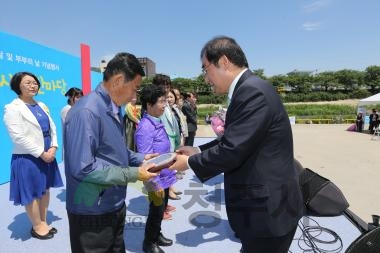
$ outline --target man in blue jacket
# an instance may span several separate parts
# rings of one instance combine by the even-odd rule
[[[120,106],[124,105],[136,97],[136,92],[141,83],[144,72],[136,57],[128,53],[119,53],[108,63],[103,76],[103,82],[92,92],[77,102],[69,111],[64,126],[64,158],[67,187],[66,205],[69,221],[71,250],[76,253],[83,252],[99,253],[104,252],[125,252],[124,237],[123,238],[126,210],[125,201],[127,183],[139,180],[144,181],[158,174],[148,172],[152,165],[141,166],[142,161],[155,155],[147,155],[135,153],[127,149],[124,140],[123,122],[121,116]]]

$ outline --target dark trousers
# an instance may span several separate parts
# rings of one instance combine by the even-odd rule
[[[149,195],[150,200],[148,217],[146,222],[145,233],[145,241],[150,242],[156,242],[160,233],[161,233],[161,225],[163,218],[164,212],[166,208],[168,202],[169,188],[168,188],[163,191],[165,195],[162,199],[158,199],[157,195],[156,197],[153,192],[150,192]]]
[[[370,120],[369,126],[369,130],[372,135],[374,133],[374,129],[376,129],[379,125],[379,121],[377,120],[372,120],[372,121]]]
[[[71,252],[76,253],[125,253],[124,236],[123,232],[124,228],[126,213],[125,203],[122,208],[116,211],[101,215],[77,215],[68,212],[69,228],[70,234]]]
[[[374,132],[374,122],[372,121],[370,121],[369,126],[369,130],[372,135]]]
[[[356,121],[356,131],[358,132],[362,132],[363,128],[363,121]]]
[[[192,132],[188,132],[188,137],[185,138],[185,142],[184,145],[187,146],[193,146],[194,142],[195,134],[196,136],[196,131]]]
[[[287,234],[283,236],[279,237],[261,238],[253,237],[249,240],[245,242],[242,241],[243,246],[242,244],[243,251],[241,252],[248,253],[288,253],[291,244],[295,234],[297,227],[296,228]]]

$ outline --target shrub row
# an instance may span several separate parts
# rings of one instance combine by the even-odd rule
[[[332,101],[348,99],[358,99],[367,97],[371,95],[370,91],[364,90],[356,90],[354,91],[345,93],[343,92],[321,92],[299,93],[282,93],[281,96],[283,102],[306,102],[327,101]]]
[[[289,116],[296,116],[296,123],[307,123],[321,124],[330,123],[351,123],[355,121],[356,115],[356,106],[348,105],[317,104],[284,104]],[[212,115],[221,105],[208,105],[206,106],[198,106],[198,121],[200,124],[204,124],[204,119],[206,115]]]
[[[289,102],[305,102],[328,101],[332,101],[348,99],[359,99],[367,97],[371,95],[370,91],[364,90],[356,90],[348,92],[340,91],[321,92],[299,93],[292,92],[282,93],[280,95],[284,103]],[[197,100],[198,98],[198,104],[224,104],[226,101],[226,95],[217,95],[212,93],[210,94],[199,94]]]
[[[337,115],[351,115],[351,117],[355,116],[356,114],[356,106],[349,105],[327,104],[285,104],[285,107],[287,111],[290,116],[298,116],[296,117],[305,116],[317,116],[324,115],[328,117],[334,116]]]

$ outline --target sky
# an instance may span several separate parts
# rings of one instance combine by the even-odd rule
[[[191,78],[201,74],[200,51],[206,42],[216,36],[223,35],[233,37],[243,49],[249,62],[250,69],[263,69],[266,76],[285,75],[293,70],[321,72],[348,69],[364,71],[367,66],[380,65],[380,0],[253,0],[144,0],[66,0],[62,1],[42,0],[0,0],[0,31],[7,33],[80,57],[80,43],[90,45],[91,65],[98,68],[102,59],[109,60],[116,52],[129,52],[138,57],[148,57],[156,63],[156,72],[167,74],[174,78],[178,77]]]

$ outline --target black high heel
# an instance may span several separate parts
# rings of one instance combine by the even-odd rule
[[[32,237],[36,238],[37,239],[43,240],[52,239],[54,236],[54,234],[51,234],[49,231],[48,233],[44,235],[40,235],[32,228],[30,232]]]
[[[169,197],[168,198],[172,200],[180,200],[181,198],[181,197],[174,194],[175,196],[176,197],[172,197],[169,193]]]
[[[50,234],[55,234],[59,231],[54,227],[52,227],[49,231]]]

